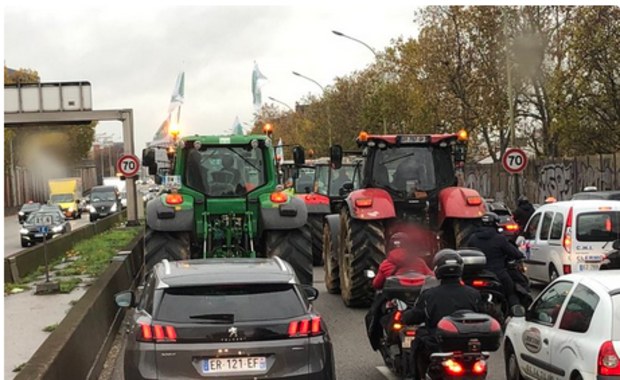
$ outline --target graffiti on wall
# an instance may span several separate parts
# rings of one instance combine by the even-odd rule
[[[484,197],[491,197],[491,183],[490,179],[489,170],[485,170],[486,168],[480,168],[470,171],[468,171],[465,180],[465,186],[476,190]]]
[[[565,200],[569,199],[573,192],[572,190],[573,186],[573,163],[559,163],[561,164],[551,163],[542,166],[539,172],[538,201],[543,202],[546,197],[552,196],[559,200]]]
[[[608,159],[599,164],[598,160],[595,165],[587,161],[580,161],[577,163],[576,174],[576,191],[580,191],[589,186],[594,186],[599,190],[613,190],[615,186],[614,181],[614,175],[613,162]]]

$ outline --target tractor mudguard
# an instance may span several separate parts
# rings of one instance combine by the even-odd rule
[[[366,189],[361,189],[351,192],[346,199],[347,204],[351,215],[354,219],[373,220],[378,220],[392,218],[396,216],[393,200],[387,191],[381,189],[370,188]]]
[[[290,202],[281,204],[277,207],[261,207],[261,219],[263,230],[287,230],[300,228],[307,223],[308,211],[305,203],[300,199],[296,197],[290,197]]]
[[[480,195],[476,190],[468,188],[458,187],[449,187],[440,191],[439,196],[439,225],[441,225],[446,218],[467,219],[480,218],[485,212],[485,208]]]
[[[332,247],[331,252],[332,256],[336,259],[338,258],[340,234],[340,226],[341,228],[340,215],[338,214],[331,214],[325,216],[325,222],[328,226],[331,237]]]
[[[296,197],[302,200],[306,205],[309,214],[316,214],[320,213],[327,214],[331,212],[330,206],[330,202],[329,197],[320,194],[313,193],[309,194],[297,194]]]
[[[153,230],[160,231],[176,232],[183,231],[193,231],[194,227],[194,210],[185,208],[177,207],[181,210],[176,210],[174,206],[164,205],[160,197],[156,197],[147,203],[146,212],[146,222],[149,228]],[[186,201],[191,201],[193,204],[193,200],[186,199]],[[184,198],[192,198],[185,195]]]

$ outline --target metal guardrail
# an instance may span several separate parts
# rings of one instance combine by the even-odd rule
[[[115,225],[126,219],[126,211],[122,211],[72,231],[68,234],[52,239],[47,242],[48,258],[50,262],[62,256],[73,247],[76,243],[89,238],[97,234],[110,229]],[[18,282],[22,278],[35,271],[40,267],[45,265],[44,252],[44,248],[43,244],[39,244],[34,247],[19,252],[4,259],[4,282]]]

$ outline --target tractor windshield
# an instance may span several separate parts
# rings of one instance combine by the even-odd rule
[[[438,149],[426,146],[388,146],[388,149],[377,149],[374,153],[373,172],[372,176],[374,185],[409,194],[415,191],[429,191],[451,185],[454,180],[454,173],[451,161],[450,151],[446,149]]]
[[[242,196],[265,184],[265,166],[262,147],[253,148],[246,146],[202,146],[200,150],[192,149],[188,153],[184,184],[207,195],[216,197],[221,196]]]

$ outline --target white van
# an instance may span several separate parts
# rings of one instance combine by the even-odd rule
[[[560,275],[587,270],[598,270],[604,254],[610,251],[614,240],[620,239],[620,201],[598,200],[575,200],[547,204],[537,209],[530,219],[517,243],[526,257],[525,264],[528,276],[533,280],[549,283]]]

